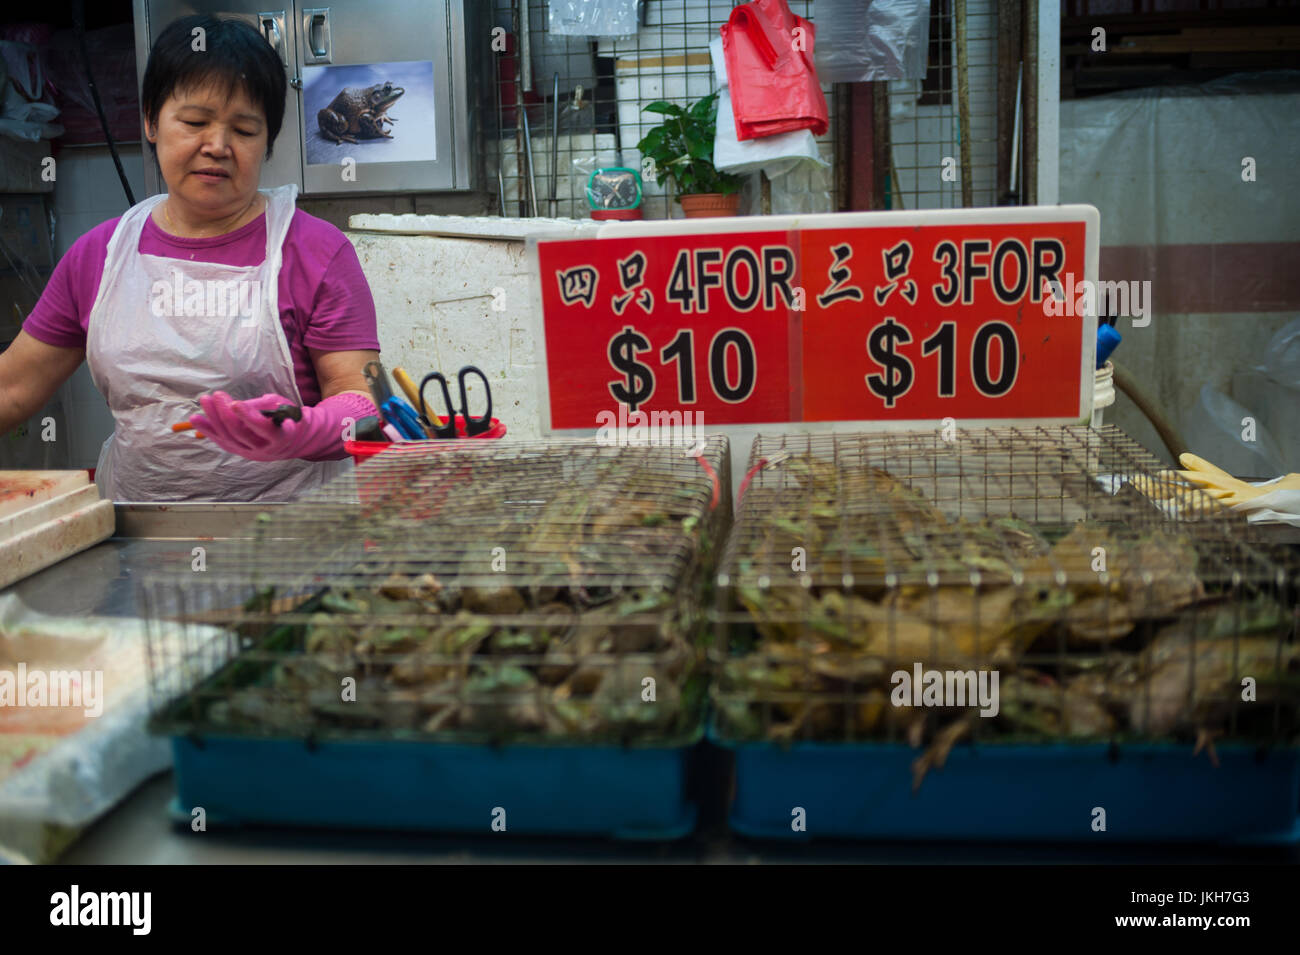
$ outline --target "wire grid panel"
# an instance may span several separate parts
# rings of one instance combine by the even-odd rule
[[[244,735],[505,738],[666,738],[687,731],[704,698],[694,643],[702,570],[730,521],[726,438],[714,436],[697,458],[673,447],[607,448],[590,441],[415,443],[387,450],[334,483],[266,517],[228,562],[237,571],[155,575],[142,583],[142,601],[154,626],[150,641],[151,698],[155,728],[175,734],[217,731]],[[182,630],[180,645],[160,638]]]
[[[972,430],[947,443],[937,432],[869,435],[759,436],[751,453],[751,470],[719,574],[713,696],[722,734],[731,739],[930,740],[919,766],[939,764],[958,738],[1051,739],[1196,738],[1211,745],[1215,734],[1282,742],[1300,732],[1295,556],[1257,542],[1243,519],[1164,471],[1156,459],[1117,429],[1066,428]],[[1242,699],[1244,677],[1254,680],[1253,699]]]
[[[489,178],[496,176],[504,200],[498,207],[508,216],[533,216],[532,191],[538,196],[537,214],[588,218],[590,210],[584,191],[588,176],[594,169],[618,165],[642,171],[642,158],[635,145],[663,119],[642,109],[659,99],[685,106],[719,89],[711,64],[709,44],[740,0],[660,0],[642,5],[642,23],[634,36],[614,38],[552,35],[548,29],[547,0],[495,0],[494,19],[518,38],[527,12],[532,90],[525,90],[522,61],[499,62],[495,101],[496,137],[488,146]],[[799,169],[772,181],[773,211],[810,213],[836,210],[835,179],[830,171]],[[645,218],[682,218],[682,213],[669,189],[642,175],[643,207]],[[832,161],[835,120],[832,96],[827,96],[831,127],[818,141],[823,160]],[[814,0],[789,0],[790,11],[813,22]],[[521,115],[528,116],[528,136],[524,134]]]
[[[997,205],[997,0],[930,0],[930,57],[926,80],[897,80],[888,82],[890,162],[887,209],[962,208],[961,176],[970,174],[974,207]],[[965,4],[967,25],[965,77],[958,74],[954,4]],[[969,104],[969,131],[963,131],[959,123],[958,84],[966,86]],[[961,167],[961,136],[970,137],[971,168],[967,171]],[[946,167],[956,173],[945,176]]]

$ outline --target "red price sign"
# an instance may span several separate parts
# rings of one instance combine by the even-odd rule
[[[950,416],[972,425],[1014,421],[1067,422],[1085,419],[1090,409],[1096,315],[1079,314],[1064,294],[1096,279],[1096,212],[1088,206],[805,217],[797,228],[700,233],[678,222],[626,227],[597,239],[537,242],[551,429],[594,429],[599,414],[622,406],[649,414],[693,411],[710,425],[829,421],[927,423]]]

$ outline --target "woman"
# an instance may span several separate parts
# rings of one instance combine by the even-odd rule
[[[61,260],[17,339],[0,357],[0,434],[36,412],[85,359],[115,418],[115,430],[102,449],[95,478],[105,496],[117,500],[287,500],[322,483],[344,467],[343,441],[357,420],[377,413],[364,381],[362,366],[379,355],[373,300],[354,249],[338,229],[295,208],[296,186],[259,192],[259,170],[282,126],[287,85],[282,63],[257,31],[242,22],[199,15],[176,20],[163,31],[152,48],[141,87],[146,135],[168,189],[83,235]],[[285,404],[302,406],[302,421],[277,424],[260,413]],[[171,428],[188,419],[205,438]]]

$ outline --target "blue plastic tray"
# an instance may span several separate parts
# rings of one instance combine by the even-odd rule
[[[735,794],[730,814],[730,828],[745,836],[775,839],[800,839],[824,837],[914,840],[1129,841],[1267,843],[1300,843],[1300,749],[1223,744],[1216,747],[1220,767],[1214,768],[1204,752],[1193,758],[1191,745],[1139,744],[1119,745],[1115,760],[1108,744],[988,744],[954,747],[943,769],[929,771],[915,796],[911,789],[911,763],[921,752],[904,744],[766,743],[742,743],[720,738],[711,728],[710,739],[735,754]],[[1106,809],[1106,832],[1092,831],[1093,807]],[[807,832],[792,831],[793,807],[805,809]]]
[[[185,737],[172,737],[178,808],[187,822],[193,807],[204,807],[209,823],[400,829],[490,833],[495,807],[504,807],[507,833],[606,836],[623,839],[669,840],[684,837],[694,829],[696,809],[686,798],[686,761],[695,739],[662,748],[636,746],[514,745],[499,746],[415,742],[321,741],[310,747],[302,740],[204,736],[201,743]]]

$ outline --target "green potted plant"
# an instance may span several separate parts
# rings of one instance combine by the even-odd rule
[[[718,94],[716,92],[686,108],[664,101],[651,102],[643,111],[660,114],[666,117],[661,125],[649,131],[637,145],[644,159],[652,160],[655,180],[661,185],[671,178],[686,217],[736,215],[739,204],[742,177],[718,171],[712,161],[716,124]]]

